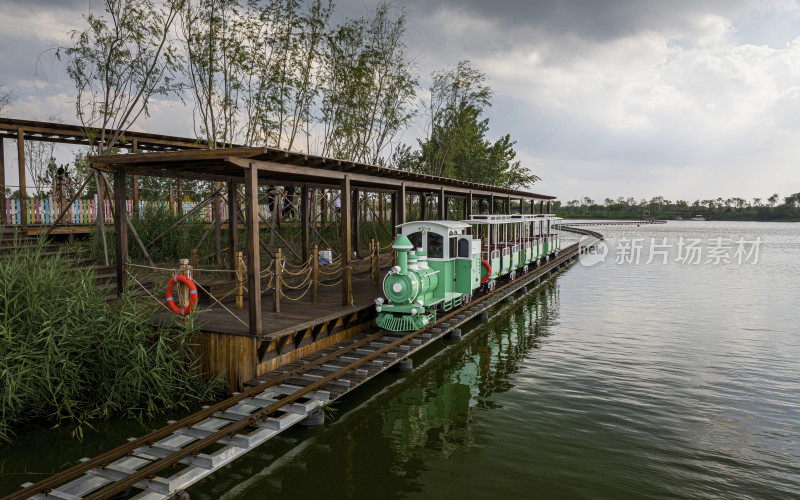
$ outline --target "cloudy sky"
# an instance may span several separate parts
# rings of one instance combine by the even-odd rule
[[[648,199],[656,195],[687,200],[722,197],[765,198],[775,192],[786,195],[800,191],[800,4],[794,0],[561,0],[408,0],[396,3],[405,7],[409,18],[408,47],[417,62],[423,85],[429,81],[430,72],[468,59],[487,75],[496,95],[490,115],[492,135],[511,134],[522,162],[543,178],[534,189],[567,200],[587,195],[596,200],[621,196]],[[76,123],[73,107],[74,89],[47,49],[61,42],[67,30],[77,25],[91,3],[86,0],[6,0],[0,3],[0,48],[0,76],[18,97],[10,116],[29,119],[45,119],[58,114],[65,122]],[[160,102],[153,107],[153,117],[139,125],[140,130],[191,136],[191,115],[182,105]],[[369,0],[339,0],[337,16],[361,16],[375,3]],[[7,144],[7,170],[16,163]],[[403,138],[412,142],[416,131],[409,130]]]

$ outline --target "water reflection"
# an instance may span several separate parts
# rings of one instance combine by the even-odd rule
[[[558,286],[552,281],[542,285],[538,291],[496,310],[490,323],[471,323],[465,330],[466,335],[460,343],[442,342],[415,358],[416,368],[409,374],[386,374],[336,404],[337,413],[322,430],[293,430],[255,451],[190,490],[192,498],[261,498],[270,494],[306,498],[318,495],[353,498],[399,498],[424,491],[424,481],[419,480],[426,472],[430,461],[459,461],[468,457],[470,450],[490,444],[480,427],[474,427],[475,413],[503,407],[494,401],[493,396],[513,388],[511,376],[520,369],[521,363],[548,333],[547,324],[556,318],[558,307]]]

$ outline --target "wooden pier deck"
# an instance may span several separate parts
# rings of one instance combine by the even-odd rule
[[[294,301],[281,298],[280,313],[273,312],[274,290],[263,294],[261,304],[263,328],[263,333],[258,339],[274,339],[293,334],[299,330],[310,328],[350,313],[374,306],[374,299],[382,295],[380,285],[374,285],[372,278],[360,280],[353,279],[353,307],[342,306],[342,292],[340,286],[320,286],[316,303],[311,302],[310,294],[306,294],[300,301]],[[232,295],[228,300],[210,307],[198,304],[202,311],[199,317],[201,332],[219,333],[251,337],[248,325],[248,302],[245,297],[243,309],[235,309],[234,299]],[[163,310],[154,316],[155,322],[161,324],[171,321],[174,315]]]

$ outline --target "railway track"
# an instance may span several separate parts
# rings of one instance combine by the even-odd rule
[[[494,304],[539,281],[578,257],[578,243],[560,251],[557,257],[522,276],[497,288],[494,292],[479,297],[439,319],[435,324],[411,333],[377,331],[338,347],[331,348],[303,365],[274,376],[229,398],[139,438],[131,438],[129,442],[34,484],[25,484],[21,490],[2,499],[103,499],[115,496],[125,499],[133,488],[136,499],[160,499],[169,498],[317,411],[326,403],[341,396],[484,312]],[[170,475],[157,475],[169,469]],[[174,473],[171,468],[182,467]]]

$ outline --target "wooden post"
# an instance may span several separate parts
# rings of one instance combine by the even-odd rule
[[[351,212],[353,217],[352,222],[353,233],[352,234],[353,246],[352,250],[356,252],[356,254],[360,256],[360,213],[361,215],[360,206],[360,192],[356,187],[352,192],[352,202],[353,206]]]
[[[243,296],[244,288],[243,283],[244,283],[242,271],[243,271],[243,254],[240,250],[235,253],[235,258],[236,260],[234,264],[236,267],[236,277],[235,275],[236,282],[237,292],[236,290],[235,305],[236,309],[243,309]]]
[[[174,216],[176,216],[176,209],[174,201],[174,189],[172,185],[170,185],[169,188],[168,202],[169,210],[173,215]]]
[[[238,264],[236,260],[236,256],[238,252],[238,227],[239,223],[238,218],[239,209],[238,200],[238,187],[236,182],[232,181],[227,183],[228,197],[228,209],[229,217],[228,221],[229,241],[229,268],[232,272],[231,279],[235,279]]]
[[[547,205],[547,213],[549,214],[553,213],[551,211],[551,202],[552,201],[548,200]]]
[[[319,263],[319,254],[318,245],[314,244],[312,251],[312,260],[311,291],[311,299],[312,303],[316,303],[318,299]]]
[[[444,186],[440,190],[439,198],[438,211],[438,220],[447,220],[446,206]]]
[[[127,195],[125,173],[124,169],[120,168],[114,175],[114,196],[116,215],[114,218],[116,243],[115,261],[116,265],[117,285],[118,294],[122,294],[126,290],[128,279],[128,230],[126,201]]]
[[[6,186],[5,175],[4,150],[4,140],[0,137],[0,226],[4,226],[7,222],[6,205],[6,199],[5,190]]]
[[[105,221],[104,186],[100,180],[100,172],[95,169],[94,174],[97,192],[97,200],[96,229],[98,234],[100,235],[104,252],[104,262],[107,267],[109,264],[109,257],[105,229]]]
[[[342,306],[353,306],[352,287],[352,276],[350,266],[352,250],[351,243],[352,239],[351,235],[352,215],[353,211],[350,187],[350,176],[345,174],[345,178],[341,181],[341,253],[342,287]]]
[[[419,196],[420,205],[419,214],[418,213],[419,220],[427,220],[427,202],[426,195],[423,191]]]
[[[543,199],[540,203],[540,208],[539,212],[540,214],[544,214],[544,201]]]
[[[189,303],[189,297],[190,297],[188,288],[185,286],[177,285],[179,298],[177,301],[179,307],[186,307]],[[192,279],[192,270],[190,266],[189,259],[180,259],[179,262],[180,266],[179,270],[179,274],[186,276],[190,279]]]
[[[309,217],[311,212],[310,207],[310,191],[307,184],[303,184],[301,188],[301,205],[300,209],[301,221],[301,234],[302,256],[303,263],[307,261],[309,257]]]
[[[221,266],[222,264],[221,241],[221,210],[220,203],[221,199],[219,195],[220,182],[215,182],[215,191],[212,209],[213,222],[215,226],[215,259],[216,265]]]
[[[280,300],[282,289],[281,285],[282,275],[282,251],[280,247],[276,249],[274,264],[274,282],[273,305],[273,312],[278,313],[280,312]]]
[[[26,177],[25,159],[24,138],[24,129],[20,126],[17,131],[18,160],[19,180],[20,217],[21,231],[25,234],[27,231],[28,226],[27,217],[27,200]],[[107,261],[105,265],[109,265]]]
[[[258,205],[258,170],[252,163],[249,169],[245,171],[246,209],[248,268],[248,290],[249,322],[250,334],[255,335],[261,335],[263,331],[262,324],[260,266],[259,226]]]
[[[467,195],[465,201],[465,218],[468,219],[470,218],[472,214],[473,200],[473,193],[471,190]]]
[[[384,220],[385,214],[385,197],[384,193],[380,192],[382,193],[378,193],[379,198],[378,203],[378,221],[381,222]]]
[[[183,201],[182,180],[178,178],[177,183],[177,215],[183,215]]]
[[[276,201],[275,205],[276,209],[276,216],[275,220],[279,229],[280,229],[282,220],[283,200],[282,191],[277,189],[276,185]]]
[[[327,196],[328,196],[327,190],[321,190],[321,205],[320,209],[321,213],[321,222],[322,226],[328,225],[327,224],[328,200]]]
[[[139,188],[138,175],[132,175],[132,194],[133,214],[138,221],[140,211],[139,206]],[[132,153],[138,153],[138,141],[135,137],[132,141]]]
[[[505,213],[508,215],[512,214],[511,213],[511,197],[510,195],[506,198],[505,203]]]
[[[495,213],[494,209],[495,211],[494,195],[492,194],[490,194],[489,201],[489,209],[488,213],[490,214],[494,214]]]
[[[403,181],[396,193],[396,206],[392,206],[395,213],[395,220],[393,223],[394,226],[406,223],[406,219],[407,215],[406,210],[406,186]],[[397,230],[395,226],[394,230],[394,235],[397,236]]]
[[[198,249],[194,248],[190,250],[190,265],[194,271],[194,274],[195,280],[199,280],[196,273],[196,269],[198,268],[198,255],[197,250]]]

